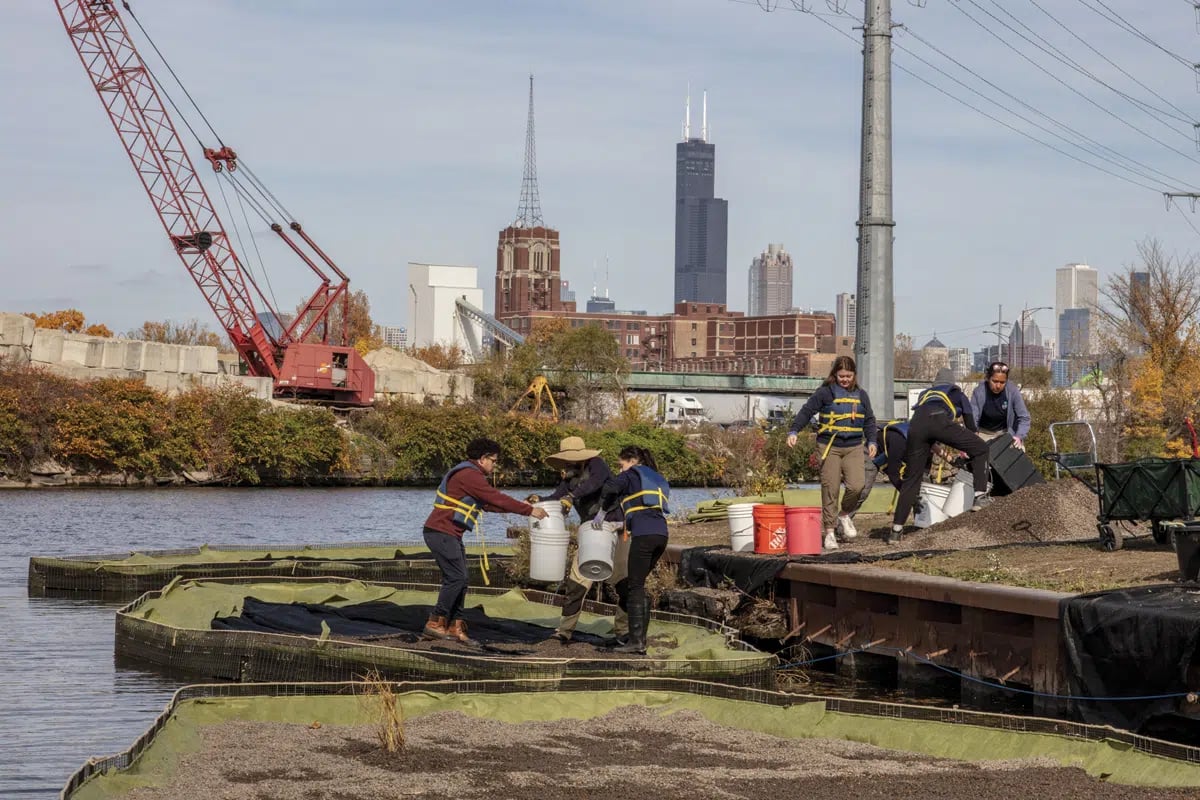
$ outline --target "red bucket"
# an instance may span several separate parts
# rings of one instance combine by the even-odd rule
[[[821,521],[821,509],[817,507],[787,507],[785,512],[786,524],[786,547],[789,555],[820,555],[822,548]]]
[[[783,554],[787,552],[787,530],[785,512],[785,506],[778,505],[759,504],[754,506],[753,513],[755,528],[754,552],[761,554]]]

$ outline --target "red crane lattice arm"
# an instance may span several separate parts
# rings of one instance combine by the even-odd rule
[[[279,378],[278,349],[259,322],[246,275],[152,80],[111,0],[55,0],[60,16],[83,64],[174,247],[253,376]],[[213,164],[234,168],[236,154],[224,147],[211,151]]]

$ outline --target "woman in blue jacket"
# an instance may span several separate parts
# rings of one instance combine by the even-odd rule
[[[624,515],[626,536],[630,537],[627,578],[616,583],[621,606],[628,614],[629,635],[626,643],[615,648],[618,653],[645,654],[647,645],[647,629],[649,618],[649,602],[645,589],[645,581],[665,551],[668,538],[667,522],[669,491],[668,481],[658,472],[653,455],[644,448],[630,444],[619,452],[620,474],[606,479],[602,491],[602,510],[594,517],[593,526],[601,527],[607,511],[619,507]]]
[[[987,441],[1009,432],[1017,448],[1024,450],[1024,441],[1031,427],[1031,417],[1018,387],[1008,381],[1010,368],[1008,364],[999,361],[989,364],[983,380],[973,391],[971,401],[973,414],[980,437]]]

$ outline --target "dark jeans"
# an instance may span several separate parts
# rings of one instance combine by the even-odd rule
[[[645,584],[646,580],[665,551],[668,539],[667,535],[657,534],[632,535],[630,541],[627,578],[617,584],[621,608],[626,611],[630,608],[637,608],[646,601]]]
[[[900,433],[890,428],[886,433],[887,451],[889,458],[884,467],[884,472],[888,480],[897,491],[901,488],[902,482],[900,474],[907,446],[906,438]],[[875,484],[878,474],[878,468],[871,459],[867,459],[865,466],[865,486],[856,510],[860,510],[865,504]]]
[[[947,411],[940,409],[932,411],[923,406],[917,409],[910,423],[904,466],[904,475],[893,519],[893,524],[902,525],[906,522],[920,491],[920,487],[928,464],[932,443],[942,443],[964,452],[970,457],[975,493],[981,493],[987,491],[988,469],[988,446],[978,436],[955,422]]]
[[[439,567],[442,576],[440,592],[432,614],[446,617],[447,623],[453,621],[463,608],[468,581],[468,574],[464,542],[462,538],[427,528],[423,530],[424,540]]]

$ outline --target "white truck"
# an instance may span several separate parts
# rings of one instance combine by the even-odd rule
[[[657,420],[662,425],[667,426],[690,427],[708,423],[710,420],[702,403],[695,396],[673,393],[659,393],[657,404]]]

